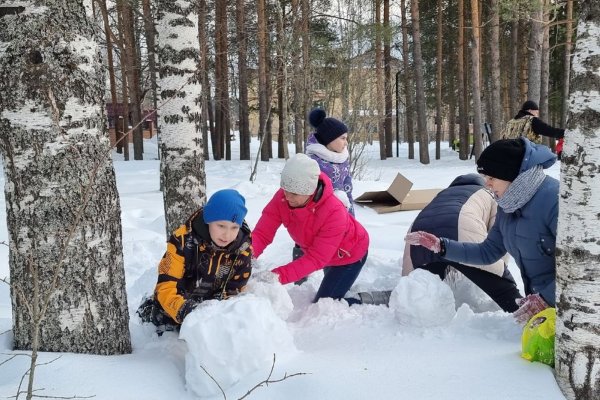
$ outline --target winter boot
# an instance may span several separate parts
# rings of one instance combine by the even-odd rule
[[[389,302],[391,291],[375,291],[371,292],[362,292],[358,293],[362,304],[383,305],[389,306]]]

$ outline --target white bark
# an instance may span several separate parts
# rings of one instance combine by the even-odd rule
[[[560,211],[557,240],[557,307],[558,313],[556,339],[556,377],[562,391],[568,399],[589,400],[600,398],[600,220],[597,215],[600,207],[600,114],[600,4],[596,2],[582,2],[571,80],[571,94],[569,100],[570,121],[565,139],[561,170]]]
[[[195,1],[181,0],[174,2],[170,0],[160,0],[157,5],[158,15],[157,22],[159,65],[160,77],[159,82],[161,102],[166,102],[159,111],[159,127],[161,134],[161,178],[163,189],[167,235],[187,218],[206,201],[206,183],[201,133],[201,83],[197,68],[200,51],[198,37],[198,18]]]
[[[32,2],[15,2],[16,12],[0,17],[0,148],[5,162],[7,218],[10,250],[9,256],[14,342],[15,349],[30,349],[36,341],[34,327],[40,326],[39,350],[104,354],[127,353],[131,351],[121,241],[120,209],[104,116],[104,85],[98,46],[95,40],[96,30],[100,25],[88,19],[91,14],[91,0],[76,1],[46,0],[42,6]],[[4,1],[0,9],[12,6]]]

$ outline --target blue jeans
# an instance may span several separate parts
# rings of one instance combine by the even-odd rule
[[[356,262],[351,264],[324,268],[324,277],[318,290],[313,302],[317,302],[321,298],[325,298],[342,299],[351,287],[357,278],[362,268],[366,261],[368,253]],[[350,305],[355,304],[359,304],[361,300],[350,298],[345,299]]]

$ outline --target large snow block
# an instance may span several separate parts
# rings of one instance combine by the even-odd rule
[[[413,183],[399,172],[387,190],[379,191],[370,191],[366,192],[354,199],[357,204],[371,208],[380,214],[399,211],[420,210],[424,208],[442,189],[425,189],[411,190]]]

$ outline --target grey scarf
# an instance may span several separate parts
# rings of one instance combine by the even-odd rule
[[[507,190],[501,198],[497,198],[498,205],[502,208],[505,213],[512,213],[526,204],[534,195],[546,177],[540,164],[518,175],[516,179],[510,184]]]

